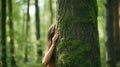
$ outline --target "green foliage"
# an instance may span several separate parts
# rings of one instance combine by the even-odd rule
[[[0,61],[0,67],[2,67],[2,61]]]
[[[49,22],[49,7],[48,5],[49,1],[47,0],[46,1],[44,0],[39,1],[40,5],[39,4],[40,10],[40,30],[41,38],[38,40],[36,40],[35,22],[34,5],[34,1],[30,1],[30,9],[33,9],[31,10],[30,11],[31,15],[30,13],[31,20],[29,25],[30,25],[29,37],[29,41],[27,43],[26,40],[26,9],[27,5],[26,7],[27,0],[13,0],[12,4],[13,8],[12,17],[13,15],[14,35],[14,45],[15,43],[14,47],[15,51],[14,49],[14,54],[13,54],[14,56],[18,67],[42,67],[41,62],[43,52],[46,46],[47,34],[48,29],[50,25],[47,24],[51,24]],[[11,67],[11,57],[10,53],[11,45],[9,44],[10,42],[10,37],[8,21],[9,23],[8,19],[10,18],[7,16],[7,21],[6,25],[7,31],[6,35],[7,34],[7,61],[8,67]],[[28,62],[24,62],[25,54],[25,48],[27,45],[28,51],[27,50],[28,57]],[[56,9],[56,4],[55,0],[53,0],[53,4],[54,4],[53,9],[54,13]],[[2,54],[1,51],[1,37],[0,40],[0,60],[1,60],[1,54]],[[8,15],[9,14],[8,11],[8,7],[9,6],[7,4],[7,14]],[[55,13],[54,16],[54,22],[56,21],[55,17]],[[0,38],[1,36],[1,28],[0,29]],[[1,61],[0,62],[0,67],[1,67],[2,63]],[[0,14],[0,21],[1,19],[1,12]],[[0,8],[0,13],[1,11],[1,6]],[[46,5],[46,7],[43,6]],[[1,5],[1,0],[0,3]],[[38,49],[39,51],[36,50]],[[7,2],[7,3],[8,4],[8,1]],[[1,24],[1,20],[0,23]],[[34,13],[31,13],[32,12]],[[1,25],[0,26],[1,27]]]

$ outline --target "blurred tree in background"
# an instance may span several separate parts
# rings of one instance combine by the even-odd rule
[[[39,14],[40,16],[39,11],[39,4],[38,0],[35,0],[35,19],[36,25],[35,23],[36,27],[35,25],[36,29],[36,34],[37,44],[36,42],[37,49],[37,53],[38,57],[42,55],[42,50],[38,48],[40,48],[43,47],[39,45],[40,35],[40,19]],[[38,60],[39,60],[39,59],[38,58]]]
[[[16,64],[15,58],[14,55],[15,50],[13,49],[15,49],[14,46],[14,26],[13,21],[12,17],[13,19],[12,14],[12,0],[9,0],[8,5],[9,5],[8,8],[9,13],[8,11],[9,15],[9,31],[10,43],[9,41],[10,45],[10,49],[11,57],[10,55],[11,62],[11,66],[13,67],[17,67]]]
[[[55,18],[57,18],[56,16],[57,12],[56,10],[60,7],[56,7],[56,1],[58,0],[0,0],[0,6],[1,4],[0,11],[0,67],[42,67],[41,62],[42,55],[46,46],[47,34],[48,29],[52,23],[54,23],[58,22],[58,19]],[[98,25],[99,37],[100,51],[101,63],[101,67],[106,67],[106,65],[110,65],[114,64],[116,67],[120,67],[120,23],[119,19],[120,13],[120,1],[118,0],[97,0],[98,8]],[[110,58],[109,60],[106,60],[106,52],[110,53],[109,54],[108,58],[110,57],[114,58],[114,60]],[[110,12],[112,15],[105,16],[105,14],[109,14]],[[72,42],[76,44],[77,44],[77,41],[76,40]],[[105,45],[109,50],[110,51],[106,51]],[[105,37],[109,37],[111,38],[110,40],[105,38]],[[111,28],[109,32],[106,28]],[[88,11],[86,7],[86,10],[82,11],[84,12]],[[112,43],[106,43],[106,41],[112,42]],[[106,5],[106,1],[108,5],[109,3],[109,6]],[[111,19],[110,20],[107,18],[111,17]],[[107,19],[110,22],[106,22]],[[64,32],[67,33],[66,29]],[[90,8],[92,9],[93,7],[91,6]],[[111,48],[110,44],[113,46]],[[74,9],[72,6],[71,9]],[[105,32],[108,32],[106,35]],[[71,32],[71,34],[73,33],[75,32]],[[82,20],[85,19],[84,17]],[[70,0],[68,1],[73,1],[71,0]],[[86,5],[91,5],[89,4],[88,4]],[[107,12],[104,11],[108,10],[107,11]],[[71,12],[70,16],[72,14]],[[67,27],[66,24],[65,27]],[[61,33],[60,36],[62,36]],[[109,10],[106,9],[111,9]],[[66,1],[68,0],[64,0]],[[112,6],[111,4],[112,2]]]
[[[117,58],[116,60],[117,62],[120,61],[120,24],[119,19],[120,21],[119,16],[120,10],[119,12],[120,5],[119,7],[120,1],[118,0],[114,1],[113,2],[113,6],[114,4],[113,8],[114,18],[114,27],[113,25],[114,29],[114,34],[115,48],[116,59]]]
[[[115,51],[114,46],[115,48],[114,41],[114,34],[113,27],[114,19],[113,6],[113,0],[105,0],[105,19],[106,17],[105,24],[106,24],[105,27],[106,32],[105,35],[105,39],[106,51],[106,55],[107,67],[116,67],[116,62],[115,57],[116,59]]]
[[[2,61],[2,67],[7,67],[7,57],[6,59],[7,55],[6,50],[7,49],[6,44],[6,0],[2,0],[1,4],[2,2],[1,7],[2,5],[1,10],[2,10],[1,14],[2,12],[1,16],[2,14],[1,19],[1,41],[2,51],[2,55],[1,60],[2,58],[1,63]]]
[[[26,44],[25,49],[25,60],[24,58],[25,62],[28,62],[28,46],[30,45],[29,41],[30,43],[30,12],[29,14],[30,8],[30,0],[27,0],[27,11],[26,16],[27,14],[26,19],[26,36],[25,41],[26,39],[26,43],[25,46]]]

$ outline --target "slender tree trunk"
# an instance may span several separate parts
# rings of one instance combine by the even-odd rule
[[[42,50],[39,48],[41,48],[40,44],[38,44],[40,42],[38,42],[40,39],[40,19],[39,14],[40,16],[39,11],[38,0],[35,0],[35,9],[36,9],[35,13],[35,17],[36,27],[35,25],[36,29],[36,34],[37,42],[36,46],[37,44],[37,51],[38,57],[42,55]]]
[[[25,62],[29,61],[28,60],[28,47],[29,35],[30,22],[30,16],[29,12],[30,0],[27,0],[27,13],[26,26],[26,40],[25,53]]]
[[[50,24],[54,23],[53,22],[53,13],[52,4],[52,0],[49,0],[49,4],[50,14]]]
[[[58,41],[56,45],[56,52],[55,57],[56,67],[101,67],[100,62],[100,56],[99,45],[98,34],[97,17],[97,0],[57,0],[58,14],[57,13],[58,27],[59,37]]]
[[[114,32],[115,46],[115,51],[117,60],[120,60],[120,43],[119,40],[120,42],[119,34],[120,36],[119,31],[119,0],[114,0]]]
[[[16,63],[14,55],[14,27],[13,29],[14,25],[13,27],[12,14],[12,0],[9,0],[8,3],[9,16],[9,27],[10,31],[9,29],[10,37],[10,45],[11,49],[10,47],[11,59],[10,57],[11,61],[11,65],[12,67],[16,67]]]
[[[2,59],[1,57],[2,61],[2,67],[7,67],[7,61],[6,48],[6,0],[2,0],[1,7],[2,5],[2,10],[1,8],[2,12],[1,23],[1,34],[2,40],[1,38],[2,48]]]
[[[114,33],[113,28],[114,17],[112,16],[114,16],[113,9],[113,0],[105,0],[105,12],[106,16],[105,14],[106,18],[106,22],[105,20],[106,24],[106,35],[105,33],[106,39],[105,37],[106,43],[105,41],[106,49],[106,55],[107,67],[116,67],[115,53],[114,42],[114,35],[113,31]]]
[[[39,11],[38,0],[35,0],[35,6],[36,10],[35,15],[36,19],[35,17],[36,25],[36,37],[38,41],[40,38],[40,19],[39,14],[40,16]]]

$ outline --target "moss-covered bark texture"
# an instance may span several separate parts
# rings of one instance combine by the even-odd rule
[[[97,1],[95,0],[57,0],[57,6],[58,12],[57,16],[58,22],[58,27],[59,37],[56,48],[55,53],[56,60],[55,67],[100,67],[100,56],[98,36],[97,21]]]

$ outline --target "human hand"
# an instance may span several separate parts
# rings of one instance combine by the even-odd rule
[[[54,35],[52,39],[52,41],[55,45],[55,43],[58,38],[58,32],[56,28],[55,27],[54,34]]]

